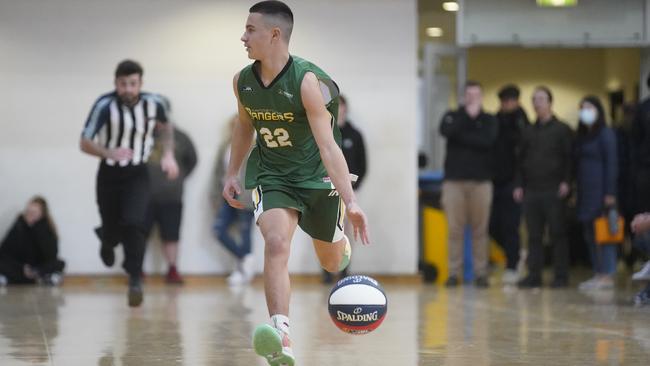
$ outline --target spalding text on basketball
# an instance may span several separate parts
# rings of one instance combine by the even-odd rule
[[[378,320],[378,310],[368,314],[348,314],[337,310],[337,320],[341,321],[352,322],[365,322],[374,321]]]

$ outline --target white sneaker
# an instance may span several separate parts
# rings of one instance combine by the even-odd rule
[[[614,288],[614,280],[612,277],[605,275],[599,275],[601,276],[596,276],[586,281],[582,282],[579,286],[579,290],[605,290]]]
[[[595,276],[585,281],[580,283],[578,287],[581,290],[591,290],[596,288],[599,281],[599,276]]]
[[[650,280],[650,261],[649,261],[647,262],[646,262],[642,269],[632,275],[632,280],[639,281],[643,281]]]
[[[596,287],[597,290],[605,290],[614,288],[615,283],[613,278],[609,276],[601,276],[598,281]]]
[[[501,280],[504,285],[516,285],[520,278],[520,277],[517,271],[515,270],[510,269],[506,269],[503,274]]]
[[[228,285],[233,286],[237,286],[243,284],[245,281],[244,277],[241,272],[237,269],[236,269],[227,277],[227,281]]]
[[[240,271],[246,281],[249,282],[254,278],[255,274],[254,268],[255,260],[254,262],[254,257],[252,254],[248,254],[243,258],[239,264]]]

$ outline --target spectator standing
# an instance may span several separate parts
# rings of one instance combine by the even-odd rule
[[[576,153],[577,217],[583,227],[583,237],[589,249],[594,274],[592,278],[580,284],[579,288],[584,290],[613,288],[618,249],[616,244],[596,244],[594,229],[594,220],[603,214],[604,210],[616,206],[617,181],[618,175],[617,168],[618,164],[616,138],[613,130],[606,126],[604,109],[599,99],[594,96],[587,96],[580,102],[579,123],[575,149]]]
[[[164,255],[168,265],[168,270],[164,280],[169,284],[182,284],[183,280],[177,269],[178,252],[182,217],[184,184],[185,180],[193,171],[197,163],[197,155],[193,143],[188,135],[174,124],[173,128],[174,138],[174,155],[179,167],[179,176],[172,180],[168,179],[166,175],[161,168],[161,160],[163,152],[163,142],[158,138],[159,132],[154,129],[154,145],[147,164],[151,187],[151,200],[147,216],[146,228],[149,235],[155,223],[157,225],[163,245]],[[166,110],[168,119],[173,122],[171,116],[171,104],[167,98],[160,97]]]
[[[238,120],[236,115],[228,122],[227,132],[219,146],[214,172],[211,196],[211,200],[216,212],[213,228],[215,235],[221,243],[236,259],[236,264],[232,272],[227,279],[229,285],[234,286],[247,284],[254,278],[254,258],[252,251],[251,229],[254,216],[252,196],[251,190],[244,190],[239,196],[239,200],[245,204],[244,209],[237,209],[229,205],[222,195],[226,170],[230,159],[232,131]],[[231,233],[232,228],[237,228],[238,235],[234,236]],[[244,168],[240,172],[240,180],[244,181]]]
[[[521,216],[521,203],[515,201],[513,197],[515,175],[517,163],[517,156],[522,133],[529,125],[528,117],[519,102],[520,90],[516,85],[506,85],[499,91],[500,109],[496,116],[499,126],[499,132],[495,146],[493,187],[494,191],[490,221],[490,235],[504,250],[506,257],[506,268],[502,278],[504,284],[515,285],[519,279],[517,267],[519,261],[520,241],[519,231]]]
[[[553,256],[555,277],[551,284],[553,288],[567,287],[569,279],[568,268],[569,255],[565,222],[566,199],[570,192],[569,182],[572,165],[572,133],[567,124],[561,121],[553,114],[552,107],[553,97],[550,89],[544,86],[540,86],[535,89],[533,96],[533,104],[537,118],[534,125],[524,130],[522,137],[514,197],[515,201],[522,202],[529,236],[528,247],[528,275],[518,283],[519,287],[525,288],[540,287],[542,283],[542,271],[544,262],[543,251],[543,238],[546,226],[548,225],[551,240],[554,250]]]
[[[459,285],[462,270],[465,226],[470,225],[472,234],[472,248],[475,283],[477,287],[484,288],[489,286],[487,275],[488,255],[488,228],[493,189],[492,183],[493,175],[493,148],[498,135],[498,122],[495,117],[483,111],[481,84],[470,80],[465,86],[464,97],[465,105],[444,115],[440,127],[440,133],[447,138],[445,165],[445,176],[442,188],[442,205],[447,217],[449,229],[449,269],[450,275],[446,283],[447,288]]]

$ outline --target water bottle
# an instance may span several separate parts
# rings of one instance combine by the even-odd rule
[[[608,217],[608,226],[610,234],[611,235],[615,235],[617,234],[619,229],[618,222],[618,214],[617,209],[613,207],[608,210],[607,219]]]

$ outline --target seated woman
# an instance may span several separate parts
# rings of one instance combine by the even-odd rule
[[[30,200],[25,209],[15,222],[3,240],[0,249],[0,285],[13,284],[27,284],[42,283],[52,285],[59,285],[62,280],[62,272],[65,266],[64,262],[57,258],[58,248],[58,240],[55,227],[49,212],[47,203],[44,198],[37,196]]]

